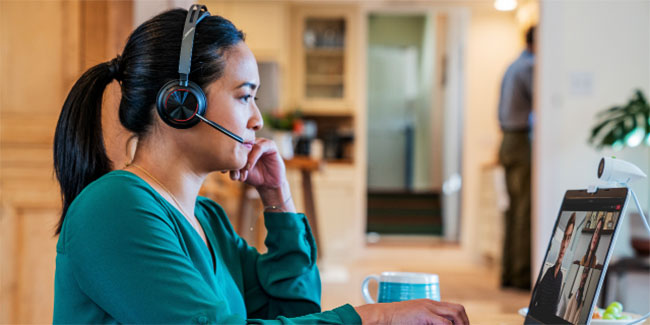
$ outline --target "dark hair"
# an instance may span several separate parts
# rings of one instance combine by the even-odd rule
[[[573,212],[567,222],[565,229],[565,232],[568,229],[569,225],[573,225],[575,229],[576,214],[577,213]]]
[[[604,218],[598,218],[591,238],[588,244],[585,254],[582,259],[586,266],[589,266],[592,262],[593,258],[594,258],[599,245],[602,234],[602,230],[604,226]],[[598,236],[597,237],[596,246],[592,251],[591,243],[594,237]]]
[[[536,26],[531,26],[527,31],[525,36],[526,40],[526,44],[530,47],[530,46],[534,45],[535,41],[535,34]]]
[[[137,27],[129,37],[121,55],[110,61],[93,66],[82,75],[69,92],[61,111],[54,136],[54,169],[61,188],[63,203],[62,213],[55,234],[60,233],[65,216],[71,203],[86,186],[112,169],[112,164],[106,153],[102,134],[101,115],[102,96],[106,87],[114,79],[119,82],[122,96],[119,107],[119,120],[124,127],[138,136],[146,135],[152,124],[154,107],[158,91],[168,81],[179,78],[178,69],[182,36],[187,10],[175,9],[161,13]],[[225,63],[224,52],[244,39],[244,34],[226,19],[218,16],[204,18],[196,28],[189,79],[203,88],[222,76]]]

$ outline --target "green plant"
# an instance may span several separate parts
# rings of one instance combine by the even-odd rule
[[[595,145],[598,149],[608,146],[618,150],[626,146],[631,147],[635,147],[643,143],[650,147],[650,106],[642,91],[637,89],[632,97],[625,106],[614,106],[597,114],[598,122],[592,130],[589,142]]]
[[[284,114],[272,113],[264,113],[263,116],[264,124],[268,126],[272,129],[277,130],[291,131],[294,127],[294,123],[301,118],[300,112],[296,111]]]

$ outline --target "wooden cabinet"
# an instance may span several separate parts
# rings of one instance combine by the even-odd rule
[[[284,61],[284,57],[288,56],[288,32],[289,28],[288,11],[288,7],[284,2],[268,1],[215,1],[213,0],[204,2],[212,15],[219,15],[229,20],[239,29],[245,33],[245,42],[254,53],[258,61]]]
[[[292,101],[296,105],[291,109],[299,109],[308,114],[352,114],[354,98],[356,88],[353,81],[354,53],[352,44],[356,42],[357,32],[353,17],[357,7],[351,6],[330,6],[326,7],[303,5],[299,5],[292,8],[292,32],[291,36],[292,60],[292,77],[291,81]]]
[[[350,164],[329,163],[324,165],[321,171],[314,173],[313,178],[314,197],[320,240],[319,250],[324,258],[328,260],[344,259],[354,255],[357,248],[361,247],[364,233],[363,225],[358,216],[360,209],[361,200],[356,182],[354,182],[356,171],[355,167]],[[289,171],[288,176],[294,201],[299,212],[304,212],[300,173],[296,171]]]
[[[222,16],[231,21],[236,27],[245,33],[245,42],[254,54],[258,63],[272,63],[277,66],[276,75],[270,80],[276,80],[278,84],[270,85],[261,79],[260,95],[266,91],[270,94],[259,96],[264,100],[274,102],[274,109],[279,108],[284,110],[291,106],[288,100],[287,90],[290,86],[289,72],[290,68],[290,34],[289,3],[284,1],[249,1],[217,0],[205,0],[205,4],[212,15]],[[277,91],[277,102],[266,97]]]

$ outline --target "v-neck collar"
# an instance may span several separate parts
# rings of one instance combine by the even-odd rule
[[[213,233],[212,228],[209,223],[204,224],[196,212],[198,207],[203,213],[204,211],[198,203],[198,198],[195,202],[195,217],[206,236],[206,242],[203,242],[203,239],[197,231],[180,211],[166,199],[147,182],[135,173],[125,170],[117,170],[113,172],[120,172],[131,175],[139,181],[145,184],[154,194],[158,199],[163,201],[177,216],[180,215],[183,223],[192,229],[193,236],[201,242],[206,249],[208,256],[210,262],[211,260],[212,268],[212,273],[216,275],[216,259],[217,261],[216,250],[214,244],[216,240]],[[209,231],[205,230],[209,227]]]

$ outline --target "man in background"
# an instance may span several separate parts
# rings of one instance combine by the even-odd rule
[[[530,141],[533,83],[533,69],[535,46],[534,38],[535,30],[534,25],[526,32],[526,48],[521,54],[508,68],[502,81],[498,113],[499,122],[503,133],[503,138],[499,153],[499,160],[505,169],[507,191],[510,199],[510,206],[505,215],[505,237],[501,278],[501,287],[510,287],[529,290],[531,283],[530,263],[531,257],[530,230],[531,190],[531,145]]]

